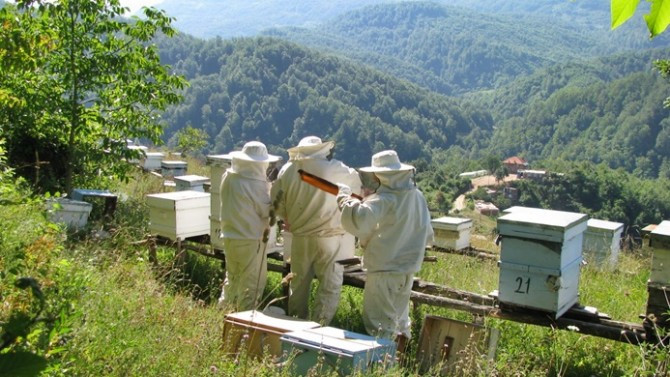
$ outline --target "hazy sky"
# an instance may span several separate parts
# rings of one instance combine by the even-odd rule
[[[155,6],[163,1],[164,0],[120,0],[121,4],[126,7],[130,8],[131,13],[133,13],[138,10],[143,6]]]

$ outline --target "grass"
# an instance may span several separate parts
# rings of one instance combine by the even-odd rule
[[[10,348],[0,351],[0,372],[7,357],[29,350],[47,362],[41,375],[58,376],[181,376],[185,375],[208,376],[288,375],[288,368],[279,368],[267,359],[260,361],[241,355],[232,358],[222,350],[223,319],[228,310],[217,308],[216,300],[220,292],[222,272],[218,261],[190,254],[183,269],[178,270],[172,265],[173,249],[159,246],[157,268],[147,261],[147,210],[143,199],[146,194],[162,190],[162,182],[148,175],[138,175],[136,179],[118,188],[123,191],[114,220],[108,223],[93,222],[85,232],[74,234],[49,226],[36,205],[2,207],[0,217],[6,225],[0,233],[2,245],[0,264],[3,275],[0,294],[5,303],[0,309],[0,323],[5,331],[11,312],[31,310],[31,295],[8,284],[8,278],[27,274],[38,279],[49,301],[43,320],[32,327]],[[573,332],[486,318],[483,324],[500,332],[496,359],[490,362],[481,354],[474,351],[466,355],[457,374],[487,376],[631,376],[664,375],[669,354],[644,346],[634,346]],[[649,251],[643,250],[622,252],[616,269],[602,269],[591,263],[583,267],[580,284],[580,303],[596,307],[620,321],[640,322],[638,315],[645,312],[646,286],[650,263]],[[498,268],[496,263],[463,256],[433,252],[439,261],[425,264],[418,276],[424,280],[482,294],[497,290]],[[472,322],[473,318],[469,313],[415,304],[411,312],[414,335],[405,367],[385,372],[375,371],[368,374],[398,376],[419,375],[415,362],[419,334],[424,316],[430,314]],[[344,286],[338,310],[332,325],[357,332],[364,332],[361,317],[362,291]],[[493,240],[495,219],[464,213],[475,220],[473,243],[477,248],[498,252]],[[265,296],[269,299],[280,297],[280,275],[270,272]]]

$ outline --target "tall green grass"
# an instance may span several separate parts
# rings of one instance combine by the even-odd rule
[[[215,376],[288,375],[288,369],[274,365],[269,358],[259,361],[247,357],[226,355],[221,349],[223,320],[229,309],[216,307],[223,275],[218,261],[190,254],[184,267],[173,266],[174,249],[167,247],[158,247],[158,266],[153,266],[147,259],[148,212],[144,200],[145,194],[162,190],[162,183],[149,175],[139,174],[126,185],[118,186],[122,193],[115,218],[110,222],[95,221],[80,234],[67,233],[46,223],[39,206],[2,207],[0,213],[4,227],[0,232],[2,246],[0,264],[3,276],[0,292],[6,304],[0,308],[0,325],[5,326],[11,311],[30,310],[31,297],[23,291],[18,292],[6,282],[11,266],[20,265],[20,272],[37,276],[49,298],[46,318],[0,355],[21,350],[34,352],[48,363],[42,374],[53,376]],[[471,362],[462,362],[456,374],[471,376],[641,376],[664,375],[668,358],[667,351],[645,346],[635,346],[581,334],[577,331],[565,331],[487,318],[483,324],[500,331],[496,359],[491,362],[475,351],[465,356]],[[580,285],[580,303],[596,307],[619,321],[641,322],[638,315],[645,312],[646,286],[650,264],[649,251],[623,251],[616,269],[602,269],[592,263],[583,267]],[[498,268],[496,263],[463,256],[433,252],[439,259],[434,263],[425,263],[419,275],[421,279],[482,294],[497,290]],[[416,361],[418,337],[424,316],[430,314],[468,321],[474,320],[469,313],[423,305],[412,305],[413,335],[405,365],[386,372],[376,371],[367,374],[398,376],[418,375]],[[358,332],[363,332],[361,317],[362,291],[344,286],[338,310],[332,325]],[[477,247],[497,252],[492,236],[496,220],[474,216]],[[266,291],[266,302],[281,295],[279,274],[270,273]]]

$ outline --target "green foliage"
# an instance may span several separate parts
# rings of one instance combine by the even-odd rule
[[[613,170],[602,164],[597,165],[586,163],[555,163],[549,170],[563,174],[550,174],[540,181],[528,180],[519,180],[512,183],[519,191],[519,204],[526,206],[585,213],[591,217],[624,223],[628,227],[635,227],[639,229],[649,224],[656,224],[665,219],[670,218],[670,181],[666,179],[646,180],[638,178],[621,170]]]
[[[481,110],[472,108],[462,109],[455,100],[428,92],[413,85],[336,57],[315,52],[277,39],[256,38],[227,41],[216,39],[197,44],[191,54],[178,54],[170,48],[170,41],[165,42],[169,53],[165,61],[179,68],[198,66],[197,75],[184,95],[184,103],[169,109],[162,118],[169,124],[165,134],[172,135],[187,124],[201,124],[213,142],[212,153],[226,153],[245,140],[259,139],[267,145],[271,152],[285,154],[286,148],[296,145],[302,137],[311,134],[336,141],[336,157],[354,166],[368,164],[372,150],[395,149],[404,160],[431,159],[432,150],[458,145],[468,148],[484,143],[491,130],[491,118]],[[179,61],[168,61],[168,57],[179,57]]]
[[[650,37],[652,38],[662,33],[670,23],[670,5],[667,1],[661,0],[648,0],[651,4],[651,8],[648,14],[643,15],[650,33]],[[639,0],[611,0],[611,11],[612,17],[611,28],[615,29],[630,19],[638,8]]]
[[[498,123],[489,150],[508,155],[524,154],[530,161],[538,159],[557,159],[591,161],[597,163],[604,162],[613,168],[621,167],[633,172],[639,167],[638,174],[642,177],[657,177],[661,166],[670,156],[667,143],[668,112],[658,105],[667,97],[668,83],[656,74],[641,72],[627,75],[611,82],[595,82],[584,87],[570,85],[561,87],[548,84],[551,90],[543,93],[526,92],[527,84],[513,89],[519,97],[515,101],[504,103],[513,107],[519,104],[513,114],[509,109],[497,114]],[[554,81],[547,72],[546,81]],[[537,91],[539,80],[533,80]]]
[[[199,152],[208,145],[208,135],[204,130],[188,126],[177,131],[172,138],[176,140],[175,144],[180,153],[187,154],[192,152],[195,153]]]
[[[157,32],[172,36],[171,19],[161,12],[147,7],[144,19],[135,18],[132,22],[123,22],[118,19],[126,10],[115,0],[98,1],[68,0],[53,2],[24,0],[0,10],[0,22],[9,27],[0,28],[0,37],[8,48],[3,50],[0,84],[4,93],[0,94],[0,126],[4,129],[11,163],[22,167],[21,174],[27,175],[26,166],[32,166],[36,172],[33,183],[47,190],[65,189],[68,193],[74,185],[81,185],[94,180],[100,186],[110,175],[123,177],[128,171],[128,165],[121,160],[138,156],[124,147],[126,138],[144,138],[154,142],[160,142],[161,127],[156,120],[157,112],[180,100],[177,92],[186,85],[183,78],[170,74],[166,66],[161,65],[156,47],[149,42]]]

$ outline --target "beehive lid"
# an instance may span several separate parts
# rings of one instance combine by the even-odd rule
[[[650,233],[651,237],[655,239],[659,239],[670,240],[670,221],[666,220],[664,220]]]
[[[501,235],[515,236],[515,237],[545,240],[552,242],[561,242],[585,231],[587,227],[587,217],[585,214],[569,212],[528,208],[524,208],[523,210],[519,209],[504,215],[498,219],[498,230]]]
[[[207,164],[209,165],[226,166],[230,165],[232,158],[227,154],[220,154],[218,155],[208,155],[207,158]]]
[[[504,214],[511,213],[520,211],[531,210],[529,211],[537,210],[541,210],[540,208],[536,208],[519,206],[512,206],[514,207],[510,207],[502,211]]]
[[[130,150],[141,150],[146,152],[148,149],[148,147],[140,145],[131,145],[127,147]]]
[[[610,232],[614,233],[622,229],[624,225],[623,223],[613,222],[604,220],[594,219],[589,219],[587,222],[588,231],[595,232]]]
[[[438,229],[455,230],[460,230],[470,228],[472,227],[472,220],[467,218],[449,217],[445,216],[431,220],[431,224],[434,228]]]
[[[379,339],[366,335],[332,327],[321,327],[310,329],[286,333],[281,340],[288,340],[312,346],[317,349],[333,349],[346,354],[352,355],[378,348],[392,346],[392,341],[385,339]]]
[[[244,324],[250,326],[258,327],[267,330],[277,333],[285,333],[289,332],[315,328],[320,326],[318,322],[309,321],[274,313],[264,313],[260,311],[252,310],[228,314],[225,316],[226,321]]]
[[[179,201],[191,199],[209,198],[210,194],[206,192],[195,191],[189,190],[184,191],[164,192],[157,194],[151,194],[147,195],[147,199],[150,203],[153,199],[166,201]]]
[[[164,167],[178,168],[179,167],[185,167],[187,166],[187,162],[185,161],[171,160],[164,160],[162,161],[161,162],[161,166]]]
[[[93,189],[74,189],[72,195],[74,200],[82,200],[80,199],[86,196],[103,197],[117,197],[117,195],[112,193],[107,190]]]
[[[182,176],[178,176],[174,177],[174,180],[190,184],[190,185],[199,184],[203,184],[206,182],[210,181],[210,178],[204,176],[194,175],[184,175]]]
[[[145,153],[147,158],[163,158],[164,156],[164,154],[160,152],[147,152]]]

